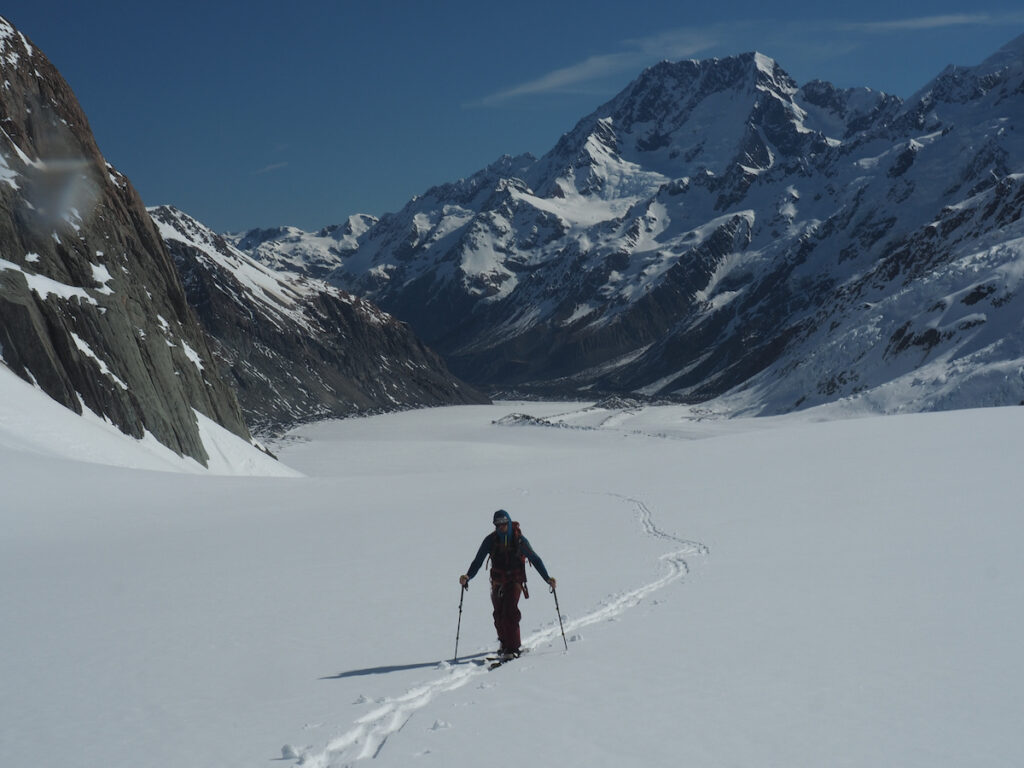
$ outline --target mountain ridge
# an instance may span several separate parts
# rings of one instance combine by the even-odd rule
[[[969,278],[954,265],[972,258],[995,275],[1011,273],[1018,254],[1017,174],[1024,173],[1024,139],[1012,116],[1024,112],[1024,42],[1018,37],[976,67],[948,67],[908,100],[868,88],[838,88],[816,79],[800,87],[773,58],[754,52],[726,58],[656,64],[587,116],[538,159],[508,156],[462,181],[436,186],[370,226],[354,249],[338,255],[328,279],[402,317],[462,375],[482,387],[559,396],[638,394],[700,401],[727,395],[757,400],[745,407],[776,413],[840,397],[859,396],[961,349],[970,327],[941,330],[925,358],[911,360],[919,347],[893,338],[923,339],[927,329],[909,330],[940,302],[953,306],[961,288],[931,277],[938,270]],[[978,324],[1014,337],[1023,333],[1004,308],[1015,302],[1016,285],[1009,279],[1000,306],[987,305]],[[863,309],[893,295],[904,295],[905,316]],[[1014,383],[996,403],[1024,400],[1024,381]],[[878,354],[836,342],[860,333]],[[815,358],[816,380],[793,377],[793,371]],[[944,375],[965,376],[950,358]],[[935,385],[935,402],[950,402]],[[906,308],[908,292],[920,306]]]
[[[213,344],[222,376],[233,384],[247,422],[257,434],[275,434],[308,421],[419,407],[489,402],[486,397],[452,376],[440,358],[416,339],[407,326],[364,299],[360,299],[311,276],[263,265],[187,214],[169,205],[148,209],[175,261],[190,303]],[[281,235],[296,237],[294,229],[280,229]],[[322,235],[336,241],[338,232],[326,232]]]

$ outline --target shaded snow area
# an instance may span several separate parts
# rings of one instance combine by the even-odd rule
[[[769,419],[721,419],[713,411],[617,401],[601,405],[518,403],[427,410],[304,426],[272,447],[303,478],[228,477],[126,469],[124,460],[90,463],[67,447],[72,433],[42,424],[34,442],[17,442],[9,411],[0,411],[0,584],[0,680],[0,765],[181,768],[275,765],[506,766],[1009,766],[1024,762],[1017,724],[1024,707],[1024,666],[1019,662],[1024,583],[1019,566],[1019,471],[1024,459],[1024,407],[843,419],[841,412],[808,411]],[[492,671],[478,663],[495,645],[485,573],[472,580],[463,608],[456,661],[459,582],[498,508],[510,511],[558,581],[565,645],[551,594],[530,569],[531,598],[521,603],[526,656]],[[111,449],[91,436],[94,454]]]
[[[209,457],[206,468],[191,458],[177,455],[147,432],[141,441],[124,434],[115,426],[83,406],[81,416],[57,403],[40,390],[25,382],[0,363],[0,456],[34,455],[46,460],[63,459],[72,461],[154,471],[224,475],[295,476],[301,474],[278,462],[199,412],[194,411],[203,443]],[[0,465],[0,489],[7,484],[8,467]]]

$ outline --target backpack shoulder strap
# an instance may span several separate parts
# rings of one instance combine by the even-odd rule
[[[513,521],[512,525],[513,527],[514,540],[516,544],[516,551],[521,562],[525,565],[527,561],[526,555],[519,549],[523,537],[520,525],[517,521]]]

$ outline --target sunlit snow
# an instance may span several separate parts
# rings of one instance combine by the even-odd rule
[[[514,403],[417,411],[303,426],[272,445],[284,466],[236,442],[217,456],[222,468],[263,457],[253,474],[290,466],[305,477],[224,477],[64,410],[0,366],[0,526],[0,644],[0,762],[6,765],[201,766],[461,766],[786,765],[1010,766],[1024,759],[1017,733],[1024,668],[1018,663],[1023,589],[1016,549],[1024,528],[1017,507],[1019,469],[1024,458],[1024,407],[982,410],[853,419],[845,404],[770,419],[727,419],[718,405],[649,407],[636,403]],[[565,644],[551,594],[530,570],[531,598],[521,603],[527,656],[492,672],[477,664],[495,645],[485,575],[471,581],[461,617],[458,660],[454,660],[459,582],[498,507],[510,510],[558,580]]]

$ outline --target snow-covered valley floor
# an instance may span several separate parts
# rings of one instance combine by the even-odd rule
[[[128,468],[123,455],[93,464],[39,434],[27,442],[15,414],[0,408],[0,764],[5,766],[212,767],[276,765],[489,766],[1017,766],[1024,762],[1018,727],[1024,708],[1024,665],[1020,657],[1024,595],[1019,549],[1024,536],[1017,478],[1024,463],[1024,407],[829,421],[812,412],[774,419],[701,420],[684,407],[603,412],[576,404],[507,404],[440,409],[309,425],[273,445],[283,463],[303,477],[230,477]],[[527,656],[492,672],[474,662],[495,646],[485,573],[472,581],[463,606],[458,662],[452,663],[463,574],[499,507],[510,511],[556,578],[568,645],[565,651],[552,595],[531,570],[531,599],[521,602]],[[573,427],[494,424],[516,410]]]

